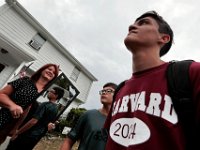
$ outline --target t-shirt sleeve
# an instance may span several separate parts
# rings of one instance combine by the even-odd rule
[[[55,105],[50,103],[46,102],[48,103],[42,103],[38,108],[34,114],[33,117],[34,118],[40,121],[42,121],[43,124],[48,124],[50,122],[54,121],[55,118],[57,114],[57,110],[59,110],[54,106]]]
[[[57,106],[56,108],[54,105],[55,104],[48,103],[47,105],[45,114],[46,122],[51,122],[55,120],[53,119],[55,119],[58,112]]]
[[[75,125],[67,135],[67,138],[68,136],[71,140],[76,141],[81,138],[81,136],[83,133],[84,128],[87,117],[87,113],[84,113],[84,114],[80,116],[80,117]]]
[[[20,85],[25,84],[25,82],[30,78],[26,77],[22,77],[24,78],[20,78],[10,82],[8,82],[8,85],[11,85],[14,89],[18,89],[16,88],[20,87]]]
[[[43,116],[45,113],[46,106],[43,102],[41,105],[39,105],[38,109],[37,107],[35,114],[34,112],[33,118],[36,118],[34,119],[40,120]]]

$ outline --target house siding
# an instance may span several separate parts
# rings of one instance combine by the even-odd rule
[[[3,8],[3,14],[0,15],[0,33],[6,36],[6,38],[13,42],[15,45],[19,45],[21,49],[27,53],[30,53],[30,55],[37,55],[37,51],[35,51],[27,44],[31,39],[37,32],[33,27],[20,16],[18,15],[16,11],[10,8],[9,6],[5,5],[3,6],[1,10],[1,12]]]
[[[83,102],[83,103],[86,102],[90,88],[93,82],[94,81],[81,71],[81,67],[80,70],[81,72],[76,82],[75,82],[69,78],[75,66],[67,57],[67,56],[55,47],[51,42],[47,40],[41,48],[40,50],[36,50],[34,49],[28,44],[33,37],[34,36],[38,33],[38,30],[32,26],[32,25],[13,9],[12,8],[11,6],[7,5],[3,5],[0,9],[0,34],[5,35],[7,39],[16,45],[20,46],[21,53],[25,52],[29,54],[37,59],[31,67],[31,69],[35,71],[43,65],[47,63],[55,63],[59,65],[62,70],[65,74],[80,92],[80,93],[77,98]],[[11,71],[6,73],[8,74],[7,75],[12,73],[18,66]]]
[[[60,65],[61,70],[62,70],[69,79],[77,88],[80,92],[79,96],[78,94],[78,99],[80,99],[83,103],[86,102],[92,81],[85,75],[81,72],[79,76],[77,81],[75,82],[69,78],[75,66],[74,64],[73,64],[68,60],[66,58],[62,53],[56,50],[54,46],[52,46],[47,40],[41,49],[39,50],[38,60],[32,65],[33,70],[36,70],[44,64],[47,63],[54,63]]]
[[[85,103],[86,102],[86,98],[88,97],[89,92],[92,85],[92,81],[90,80],[88,80],[87,76],[82,72],[81,72],[78,78],[77,82],[76,86],[77,84],[77,88],[78,86],[80,91],[81,91],[80,96],[82,99],[80,100],[85,100],[83,102]]]
[[[1,86],[5,85],[6,82],[14,71],[16,69],[12,66],[6,66],[2,72],[0,74],[0,85],[3,85]]]

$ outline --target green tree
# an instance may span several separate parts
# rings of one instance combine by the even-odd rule
[[[66,119],[63,119],[58,122],[60,122],[58,128],[59,132],[63,132],[62,131],[65,126],[72,127],[75,125],[79,118],[83,113],[87,111],[87,109],[83,108],[72,108],[68,114]]]

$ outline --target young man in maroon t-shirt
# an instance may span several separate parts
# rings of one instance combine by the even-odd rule
[[[131,78],[125,82],[125,84],[119,91],[113,101],[114,102],[105,124],[105,128],[107,128],[109,136],[107,141],[106,150],[149,150],[147,149],[156,150],[185,150],[187,142],[179,119],[178,118],[168,91],[166,75],[166,70],[169,63],[163,61],[160,57],[166,54],[171,47],[173,40],[173,32],[172,30],[165,20],[154,11],[152,11],[144,14],[138,18],[136,20],[129,28],[129,32],[124,41],[127,48],[132,54],[132,66],[133,73]],[[189,69],[190,82],[193,90],[193,101],[196,112],[200,106],[199,100],[200,98],[200,63],[193,62]],[[196,120],[200,121],[200,113],[196,113]]]

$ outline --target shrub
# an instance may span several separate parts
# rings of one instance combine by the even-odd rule
[[[62,131],[65,126],[69,127],[73,127],[76,123],[81,115],[88,110],[84,108],[72,108],[68,114],[66,119],[62,119],[58,121],[60,122],[56,129],[56,131],[61,132],[62,132]]]

